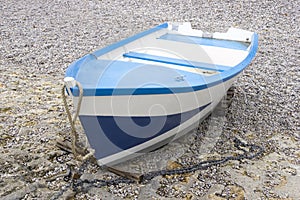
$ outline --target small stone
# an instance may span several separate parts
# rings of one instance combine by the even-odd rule
[[[226,186],[225,190],[228,190],[230,196],[234,198],[236,200],[244,200],[245,198],[245,191],[241,186],[235,185],[228,185],[230,186]]]
[[[179,163],[175,161],[168,161],[167,166],[167,170],[179,169],[182,168],[182,165]]]
[[[13,108],[11,107],[1,107],[0,109],[0,113],[4,113],[9,111]]]
[[[187,193],[185,197],[186,200],[191,200],[193,198],[193,194],[189,193]]]
[[[226,200],[226,198],[219,196],[218,196],[215,194],[209,194],[208,197],[208,199],[213,200]]]
[[[72,176],[73,179],[78,179],[82,176],[78,173],[74,173]]]

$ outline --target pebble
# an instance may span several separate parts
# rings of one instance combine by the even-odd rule
[[[299,1],[205,1],[199,0],[182,1],[178,0],[170,1],[155,0],[135,1],[84,0],[42,1],[34,0],[14,1],[2,0],[0,4],[1,9],[0,16],[0,90],[1,94],[0,109],[0,177],[0,199],[20,198],[27,199],[50,199],[68,184],[60,175],[71,166],[78,166],[71,154],[66,155],[55,146],[55,139],[62,137],[69,137],[70,129],[64,110],[60,92],[65,70],[70,63],[88,53],[167,21],[190,21],[194,27],[208,32],[223,31],[232,26],[257,32],[259,36],[259,49],[254,60],[234,84],[235,90],[231,105],[221,116],[213,115],[201,124],[198,131],[157,151],[123,164],[121,168],[134,172],[142,173],[166,168],[168,161],[184,166],[197,163],[202,159],[217,158],[235,153],[232,140],[236,136],[248,142],[263,146],[265,150],[264,156],[253,161],[241,162],[237,161],[190,174],[188,178],[172,177],[157,177],[145,185],[135,184],[91,189],[85,193],[74,194],[72,190],[67,190],[63,196],[78,199],[93,199],[97,198],[112,199],[173,199],[177,198],[196,199],[222,199],[226,198],[239,199],[300,199],[296,186],[300,181],[299,171],[300,159],[299,148],[300,123],[299,40]],[[112,174],[105,172],[98,166],[90,164],[83,177],[115,178]],[[77,127],[83,139],[82,129],[78,123]],[[50,177],[59,177],[45,183]]]

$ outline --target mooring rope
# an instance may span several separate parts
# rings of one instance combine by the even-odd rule
[[[77,81],[76,82],[77,87],[78,85],[79,93],[78,102],[75,114],[74,115],[73,119],[72,120],[72,115],[68,106],[67,100],[67,96],[65,92],[67,88],[67,86],[65,85],[63,86],[62,91],[62,96],[65,109],[71,126],[72,140],[72,152],[77,160],[82,160],[81,156],[77,153],[76,148],[80,148],[77,144],[78,138],[78,134],[76,130],[75,124],[76,120],[79,115],[80,110],[83,96],[83,89],[81,84]]]

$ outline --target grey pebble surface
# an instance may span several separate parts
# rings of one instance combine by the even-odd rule
[[[169,1],[153,0],[138,1],[82,0],[78,1],[50,0],[2,0],[0,4],[0,88],[1,95],[0,108],[0,199],[52,199],[69,183],[62,178],[69,166],[78,165],[71,154],[66,154],[55,146],[56,139],[69,136],[70,129],[63,106],[61,95],[62,80],[67,66],[76,59],[88,53],[162,23],[170,21],[190,21],[195,28],[210,32],[223,31],[230,27],[236,27],[257,32],[259,36],[259,49],[254,60],[234,84],[235,92],[231,105],[223,116],[213,115],[201,124],[198,131],[157,151],[118,166],[129,171],[144,173],[152,170],[163,169],[171,162],[187,165],[203,159],[216,158],[237,153],[232,138],[237,137],[265,148],[265,152],[262,157],[252,160],[233,161],[201,171],[185,175],[166,177],[157,177],[146,184],[124,184],[100,188],[92,188],[75,194],[69,189],[59,198],[67,198],[73,195],[75,199],[258,199],[300,199],[297,186],[300,182],[300,69],[299,65],[300,31],[300,1],[264,0],[224,1],[212,0],[208,1],[180,0]],[[111,179],[117,176],[103,171],[96,165],[90,164],[83,175],[86,179],[101,178]],[[81,126],[77,124],[79,131],[83,133]],[[216,130],[219,134],[213,135]]]

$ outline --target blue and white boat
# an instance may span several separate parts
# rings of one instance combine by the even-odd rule
[[[79,117],[90,144],[95,151],[95,156],[100,165],[114,164],[158,148],[184,135],[197,127],[200,121],[209,115],[225,94],[237,77],[249,64],[254,57],[258,47],[258,37],[257,33],[234,28],[230,28],[226,33],[208,33],[193,29],[190,23],[165,23],[84,56],[70,65],[66,71],[65,80],[69,93],[73,98],[74,106],[78,103],[79,96],[82,96],[82,100]],[[83,94],[80,94],[76,81],[82,84]]]

